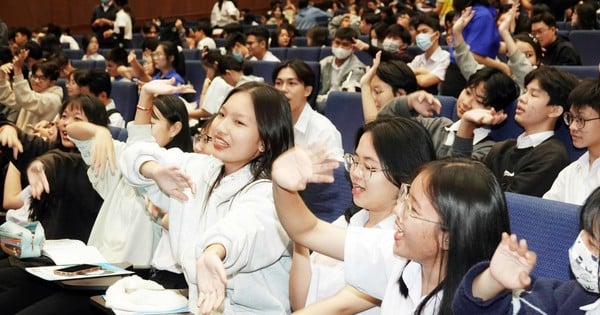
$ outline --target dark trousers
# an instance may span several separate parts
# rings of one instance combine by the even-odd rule
[[[457,98],[461,92],[466,86],[466,81],[457,65],[452,62],[447,69],[444,81],[441,83],[440,90],[440,95],[451,96]]]

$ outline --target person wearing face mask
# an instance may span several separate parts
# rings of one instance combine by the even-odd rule
[[[538,279],[529,276],[536,263],[536,254],[529,250],[524,239],[518,241],[516,235],[503,234],[502,239],[490,262],[482,262],[472,267],[465,275],[453,302],[453,310],[454,314],[581,314],[598,314],[600,310],[599,270],[600,234],[600,189],[596,189],[587,199],[580,214],[581,231],[569,252],[570,267],[576,279],[564,282],[553,279]]]
[[[411,34],[407,29],[397,24],[393,24],[388,27],[385,33],[385,36],[380,48],[366,43],[357,39],[355,40],[354,49],[366,51],[374,58],[378,51],[382,51],[382,60],[399,60],[408,63],[412,61],[414,57],[408,53],[407,49],[411,42]]]
[[[332,56],[325,57],[320,62],[321,76],[320,74],[321,87],[317,99],[317,107],[322,108],[326,102],[329,92],[334,91],[349,91],[354,92],[360,89],[360,78],[365,74],[365,66],[352,51],[353,39],[358,36],[357,32],[351,28],[345,27],[338,30],[332,43]]]
[[[424,53],[416,56],[408,65],[414,72],[419,86],[432,94],[437,94],[438,90],[437,85],[443,81],[450,62],[450,56],[448,52],[444,50],[439,46],[440,26],[438,19],[434,16],[429,14],[422,14],[416,19],[415,28],[417,31],[416,44]]]

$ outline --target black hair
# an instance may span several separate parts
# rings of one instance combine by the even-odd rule
[[[241,45],[245,45],[246,41],[246,40],[245,36],[241,33],[236,32],[234,33],[229,33],[225,41],[225,45],[224,46],[227,52],[231,52],[231,50],[235,47],[236,43],[240,43]]]
[[[243,62],[238,60],[234,57],[231,55],[222,55],[219,61],[216,68],[215,75],[219,76],[225,74],[227,70],[239,71],[243,72],[244,68],[244,64]]]
[[[4,64],[12,61],[13,57],[11,49],[8,45],[0,45],[0,64]]]
[[[497,111],[502,110],[512,103],[520,95],[520,89],[514,80],[509,76],[497,68],[491,67],[484,67],[470,76],[467,82],[468,87],[474,88],[481,83],[484,85],[485,93],[483,100],[484,105],[493,107]]]
[[[279,63],[274,69],[272,73],[272,81],[275,82],[280,71],[285,68],[289,68],[293,70],[298,78],[298,79],[304,86],[308,86],[313,87],[313,93],[316,89],[316,84],[315,75],[310,66],[309,66],[303,61],[299,59],[292,59],[294,60],[289,60]]]
[[[73,71],[68,75],[70,76],[68,77],[73,76],[73,80],[75,81],[76,85],[80,87],[89,85],[89,75],[90,69],[80,68],[82,69],[77,69]]]
[[[530,21],[531,23],[532,24],[541,22],[545,24],[549,27],[557,27],[556,19],[553,14],[547,11],[544,11],[540,13],[532,16]]]
[[[282,47],[280,46],[279,45],[279,40],[278,42],[279,37],[284,30],[287,31],[289,38],[288,46],[284,46],[287,47],[291,47],[292,45],[292,40],[294,36],[294,32],[287,26],[283,25],[276,28],[271,36],[270,46],[273,47]]]
[[[452,314],[451,306],[453,298],[464,275],[474,264],[491,258],[500,240],[503,232],[511,233],[508,212],[504,194],[495,176],[485,165],[480,162],[464,158],[447,158],[430,162],[422,166],[417,174],[422,174],[426,176],[425,181],[426,193],[436,211],[439,215],[442,232],[448,233],[448,243],[447,250],[442,250],[440,261],[446,261],[446,271],[440,271],[440,275],[445,274],[444,279],[439,279],[439,283],[420,303],[413,314],[422,314],[427,303],[436,297],[438,292],[443,291],[443,295],[439,308],[439,315]],[[409,290],[400,276],[400,291],[403,296],[407,296]]]
[[[378,41],[383,42],[383,41],[385,38],[386,33],[388,26],[386,23],[382,22],[377,22],[372,26],[371,31],[373,31],[376,33],[377,39]],[[369,34],[369,37],[371,37],[371,34]]]
[[[307,7],[309,3],[308,0],[299,0],[298,3],[298,9],[302,9]]]
[[[229,35],[229,34],[236,33],[244,33],[244,31],[242,25],[239,23],[230,23],[223,26],[223,34],[228,36],[225,36],[226,39]]]
[[[205,35],[210,37],[212,34],[212,28],[210,23],[205,21],[200,21],[197,23],[196,30],[199,31],[203,31]]]
[[[17,32],[21,34],[24,35],[30,40],[32,39],[32,34],[31,30],[25,27],[17,27],[11,34],[11,36],[9,36],[9,39],[14,40]]]
[[[82,86],[87,86],[91,93],[97,97],[103,92],[105,92],[107,97],[110,97],[111,93],[112,87],[110,76],[107,72],[101,69],[90,69],[86,76],[88,76],[87,80],[87,84]]]
[[[400,25],[396,24],[393,24],[388,26],[385,33],[385,37],[396,37],[401,39],[404,44],[410,45],[412,38],[410,32],[406,29]]]
[[[111,49],[106,57],[106,61],[111,61],[115,63],[119,66],[124,65],[126,66],[128,64],[127,59],[128,52],[123,48],[121,47],[114,47],[116,48]]]
[[[90,33],[82,38],[82,45],[81,49],[85,52],[83,53],[87,52],[87,48],[91,40],[94,38],[98,39],[97,35],[94,33]]]
[[[572,108],[576,109],[580,109],[585,106],[589,106],[595,111],[600,114],[600,79],[596,78],[589,78],[581,81],[569,94],[567,102]]]
[[[488,6],[488,8],[491,4],[491,1],[487,0],[453,0],[453,9],[457,12],[461,12],[465,9],[470,6],[479,5]]]
[[[434,32],[439,32],[440,30],[440,23],[439,19],[437,15],[429,14],[421,14],[414,17],[414,21],[411,17],[411,22],[412,22],[415,29],[420,25],[425,25],[433,29]]]
[[[141,48],[143,52],[145,50],[150,50],[151,52],[155,51],[159,44],[160,43],[158,38],[156,37],[147,37],[145,38],[144,38],[141,44]]]
[[[232,95],[242,92],[250,94],[252,101],[260,138],[264,144],[264,152],[250,162],[252,172],[254,180],[261,178],[271,178],[271,173],[272,165],[276,158],[283,153],[294,146],[294,138],[291,113],[291,109],[287,99],[282,93],[271,86],[263,83],[253,82],[248,82],[235,88],[228,94],[223,103],[224,105]]]
[[[583,2],[585,3],[580,3],[575,6],[574,10],[577,15],[578,19],[578,24],[573,25],[574,29],[588,29],[586,30],[598,29],[600,28],[598,24],[596,10],[592,4]]]
[[[35,74],[39,68],[44,75],[46,77],[52,81],[56,81],[58,78],[60,73],[60,69],[56,62],[50,61],[42,60],[33,64],[31,70],[32,70],[32,74]]]
[[[407,64],[399,60],[390,60],[382,62],[376,71],[376,75],[384,82],[392,87],[394,95],[402,88],[408,95],[420,88],[419,87],[414,73]]]
[[[436,155],[430,135],[422,125],[413,119],[401,117],[383,116],[361,126],[357,132],[355,140],[355,148],[358,147],[361,137],[369,131],[372,135],[372,142],[385,176],[392,184],[399,188],[404,183],[410,183],[414,174],[418,167],[422,164],[436,159]]]
[[[170,41],[162,41],[158,44],[163,48],[165,55],[166,59],[171,63],[171,65],[174,69],[181,77],[185,77],[186,73],[185,68],[185,58],[182,52],[179,52],[176,44]],[[170,61],[170,59],[172,56],[174,60]]]
[[[98,98],[94,96],[90,96],[82,94],[76,94],[68,97],[67,101],[64,101],[60,111],[61,115],[69,106],[80,108],[83,112],[87,118],[90,123],[97,125],[106,127],[109,122],[108,115],[104,105]]]
[[[353,41],[353,39],[358,37],[358,33],[353,29],[349,27],[340,27],[336,32],[334,38],[338,38],[342,40],[346,40]]]
[[[370,12],[363,14],[362,18],[361,19],[365,21],[366,24],[370,24],[372,25],[376,23],[381,21],[381,17],[377,14]]]
[[[215,69],[215,72],[217,71],[218,65],[221,61],[222,57],[221,53],[217,50],[210,50],[203,56],[202,60],[202,64],[208,67]],[[216,73],[214,74],[217,75]]]
[[[47,58],[52,55],[62,52],[62,47],[58,37],[52,34],[48,34],[46,35],[40,39],[40,45],[44,56]]]
[[[579,81],[573,74],[548,66],[541,66],[525,75],[524,86],[527,86],[532,80],[537,79],[540,86],[550,97],[548,105],[563,106],[563,112],[568,111],[568,97],[572,90],[578,85]]]
[[[28,41],[24,43],[22,47],[23,49],[27,49],[29,52],[28,57],[33,59],[35,60],[39,60],[43,58],[43,52],[41,47],[37,42],[33,41]]]
[[[516,41],[520,41],[529,44],[534,50],[535,55],[538,62],[537,66],[541,63],[542,59],[542,49],[536,37],[528,33],[520,33],[515,35],[514,34],[513,39]]]
[[[256,37],[257,42],[259,42],[264,41],[266,45],[267,49],[269,45],[268,41],[269,39],[269,33],[266,27],[260,26],[258,26],[253,28],[246,34],[246,38],[247,37],[251,35]]]
[[[144,23],[142,27],[142,31],[145,35],[146,34],[150,32],[152,28],[155,28],[158,36],[158,34],[160,29],[159,26],[152,21],[148,21]]]
[[[178,134],[173,137],[165,146],[166,149],[173,148],[179,148],[185,152],[193,152],[193,143],[192,143],[189,125],[189,118],[187,109],[184,103],[179,97],[172,95],[159,95],[153,99],[153,105],[169,122],[169,124],[175,124],[176,122],[180,122],[182,127]]]
[[[580,216],[580,227],[584,230],[596,241],[600,240],[600,198],[600,187],[598,187],[590,194],[583,205],[581,209]],[[593,254],[598,255],[598,252]]]

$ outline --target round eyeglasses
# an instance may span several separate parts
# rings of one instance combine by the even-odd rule
[[[412,203],[409,192],[410,190],[410,184],[403,183],[400,188],[399,199],[402,202],[401,207],[402,215],[403,219],[406,219],[408,215],[412,218],[422,221],[439,225],[443,225],[439,222],[428,219],[418,216],[415,212],[414,208],[412,207]]]
[[[365,179],[370,179],[373,173],[377,172],[384,171],[384,169],[378,169],[365,165],[364,162],[360,162],[358,156],[348,153],[343,156],[344,162],[345,170],[350,173],[351,171],[356,170],[359,177]],[[368,173],[368,177],[364,177],[366,170]]]
[[[576,116],[570,112],[565,112],[563,115],[563,119],[566,125],[570,127],[572,123],[575,123],[575,125],[578,129],[582,129],[585,127],[585,123],[589,121],[598,120],[600,119],[600,117],[595,118],[585,119],[581,117]]]

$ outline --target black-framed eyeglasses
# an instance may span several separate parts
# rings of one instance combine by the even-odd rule
[[[31,74],[30,78],[32,79],[30,80],[35,80],[42,81],[47,79],[48,78],[44,75],[41,75]]]
[[[415,219],[426,222],[438,225],[443,225],[439,222],[424,218],[419,216],[415,213],[409,193],[411,184],[403,183],[400,188],[400,193],[399,200],[403,203],[401,204],[402,216],[405,220],[407,216]]]
[[[352,172],[350,171],[356,170],[359,177],[366,179],[370,179],[373,173],[377,172],[384,171],[384,169],[378,169],[371,167],[365,165],[364,162],[360,162],[358,156],[348,153],[343,155],[344,161],[344,166],[347,172]],[[364,177],[366,170],[368,173],[368,177]]]
[[[589,121],[598,120],[600,119],[600,117],[585,119],[582,117],[576,116],[573,114],[569,112],[565,112],[563,115],[563,119],[566,125],[569,126],[573,123],[575,123],[575,125],[578,129],[582,129],[585,127],[585,123]]]

